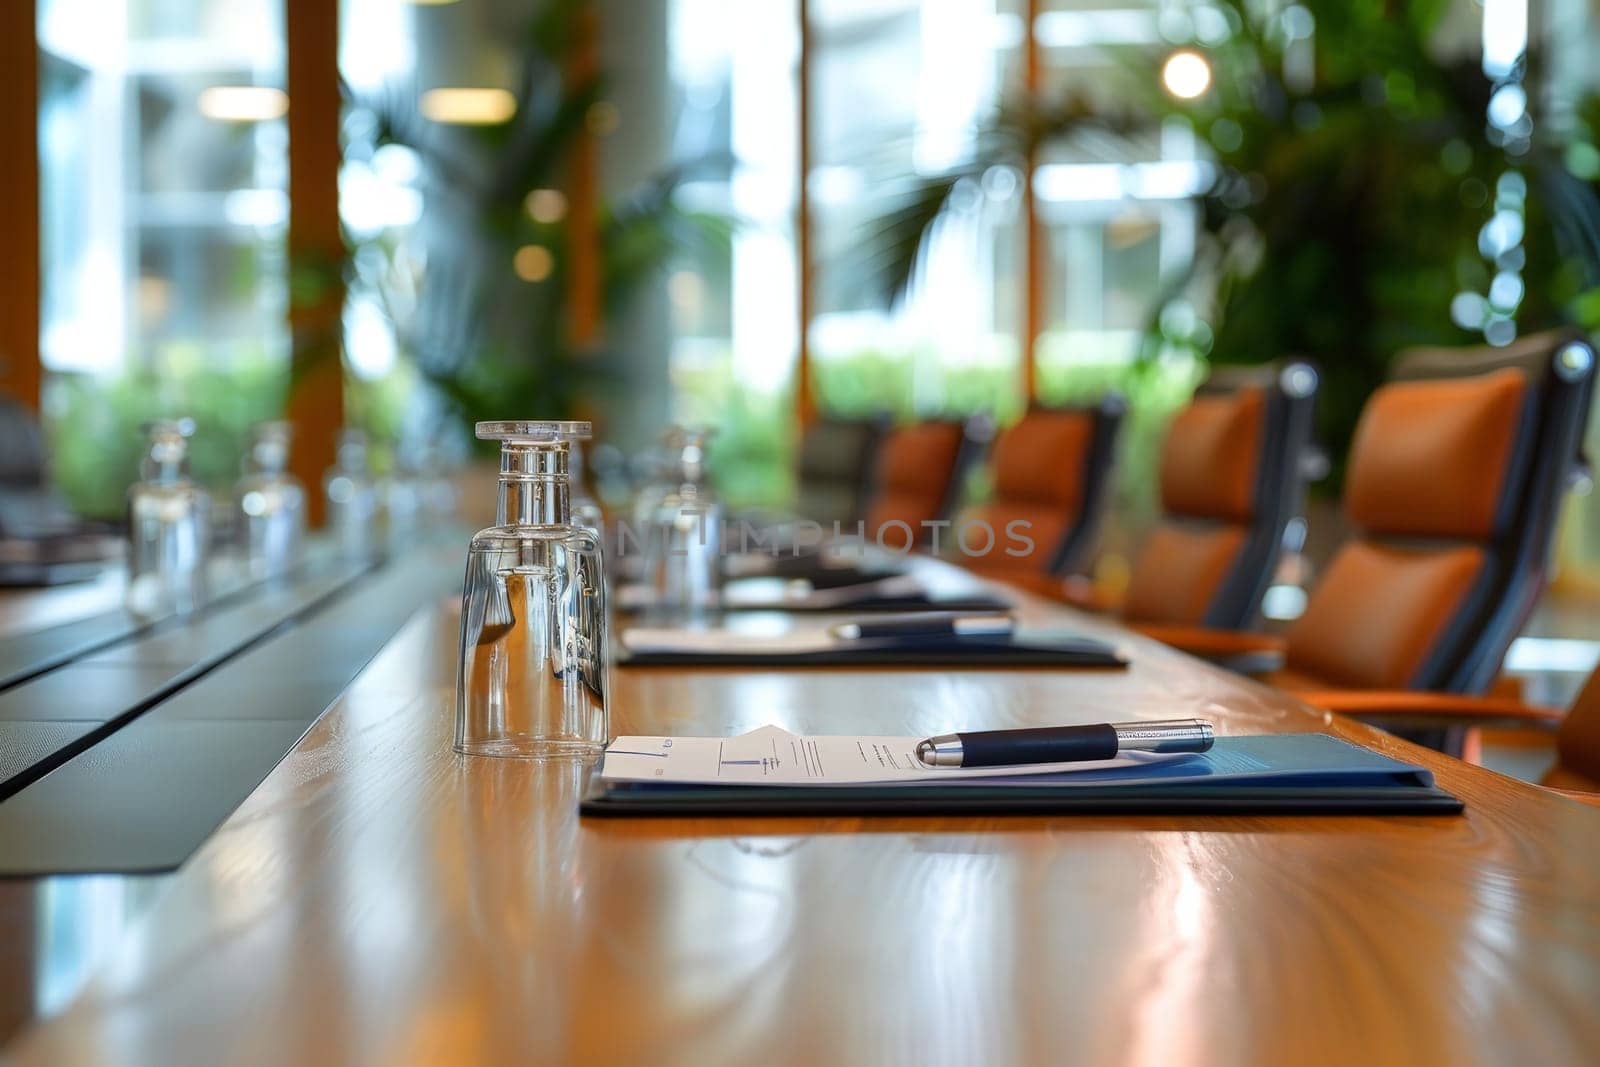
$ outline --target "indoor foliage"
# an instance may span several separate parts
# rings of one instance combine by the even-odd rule
[[[566,417],[615,375],[604,324],[615,321],[641,286],[677,254],[727,246],[731,224],[724,218],[681,209],[673,195],[689,168],[665,171],[619,202],[600,205],[597,218],[574,220],[567,210],[572,163],[581,140],[605,131],[604,75],[574,75],[573,53],[584,47],[581,2],[555,0],[529,24],[517,49],[521,63],[516,112],[504,123],[472,127],[443,127],[421,114],[417,85],[403,84],[370,98],[354,98],[347,155],[364,159],[385,146],[400,145],[418,155],[424,220],[413,232],[367,241],[352,249],[351,290],[380,300],[402,352],[414,361],[464,425],[521,410]],[[575,241],[585,241],[597,261],[599,329],[589,335],[573,327]]]
[[[1296,353],[1314,359],[1324,372],[1320,431],[1331,456],[1344,456],[1361,406],[1400,347],[1422,343],[1462,345],[1510,339],[1511,329],[1527,332],[1567,322],[1600,328],[1600,103],[1593,99],[1546,112],[1537,53],[1514,75],[1527,81],[1527,122],[1507,133],[1486,118],[1494,85],[1484,74],[1477,54],[1441,57],[1433,51],[1445,1],[1309,0],[1267,13],[1244,0],[1221,0],[1227,33],[1202,47],[1215,75],[1209,91],[1187,102],[1163,94],[1158,72],[1168,52],[1124,54],[1126,112],[1107,114],[1076,100],[1010,103],[979,136],[972,157],[947,173],[912,181],[902,202],[878,223],[871,267],[886,298],[909,285],[918,249],[960,183],[996,165],[1018,165],[1036,144],[1095,132],[1127,133],[1175,116],[1190,123],[1215,162],[1208,187],[1199,195],[1201,241],[1193,267],[1182,277],[1165,280],[1143,352],[1149,358],[1166,346],[1199,345],[1216,362],[1261,362]],[[1210,329],[1172,329],[1190,318],[1162,313],[1179,300],[1205,308]]]

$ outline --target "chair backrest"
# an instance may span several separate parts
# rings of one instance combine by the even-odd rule
[[[929,540],[931,532],[921,524],[947,519],[958,498],[962,476],[989,436],[989,420],[981,418],[969,419],[947,418],[925,420],[890,431],[880,446],[865,521],[866,535],[874,538],[886,523],[904,523],[917,543]]]
[[[1506,348],[1416,349],[1398,356],[1393,380],[1375,392],[1362,412],[1348,462],[1344,507],[1356,533],[1337,553],[1287,636],[1288,669],[1335,685],[1473,692],[1486,690],[1544,584],[1560,501],[1582,462],[1579,449],[1594,378],[1594,351],[1579,333],[1554,330],[1525,338]]]
[[[11,487],[38,488],[44,485],[46,466],[44,438],[37,416],[31,409],[8,397],[0,396],[0,486]]]
[[[1590,677],[1562,721],[1556,736],[1557,763],[1543,778],[1545,784],[1563,788],[1600,791],[1600,670],[1596,670]]]
[[[800,443],[797,465],[798,492],[795,511],[801,516],[821,523],[853,523],[863,517],[869,478],[878,447],[887,427],[886,418],[851,419],[824,417],[812,423],[805,432]]]
[[[1081,563],[1092,547],[1104,509],[1111,477],[1117,431],[1125,408],[1121,396],[1110,393],[1095,406],[1056,408],[1033,407],[1014,425],[998,434],[990,458],[993,497],[973,513],[972,520],[987,523],[995,535],[995,547],[982,557],[965,561],[979,570],[1065,574]],[[1015,529],[1022,537],[1007,533]]]
[[[1191,402],[1175,417],[1164,440],[1160,465],[1160,491],[1163,514],[1137,555],[1123,615],[1130,620],[1241,629],[1254,622],[1277,561],[1287,525],[1301,507],[1304,489],[1303,458],[1309,445],[1318,381],[1316,369],[1301,360],[1248,368],[1220,368],[1202,385]]]

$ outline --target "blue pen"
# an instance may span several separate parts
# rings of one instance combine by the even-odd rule
[[[915,750],[917,758],[926,765],[944,767],[974,767],[1107,760],[1129,751],[1166,753],[1179,752],[1199,753],[1213,747],[1214,725],[1203,719],[1176,720],[952,733],[919,741]]]

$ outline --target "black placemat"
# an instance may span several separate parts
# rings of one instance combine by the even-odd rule
[[[177,868],[255,788],[414,612],[445,592],[456,576],[431,568],[390,568],[357,584],[235,656],[0,803],[0,877],[26,877],[68,873],[149,873]]]

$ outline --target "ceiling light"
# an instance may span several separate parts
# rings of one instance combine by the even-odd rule
[[[567,209],[567,199],[560,190],[544,188],[531,191],[525,199],[525,206],[529,215],[534,221],[544,224],[552,224],[558,222],[565,216]]]
[[[518,277],[525,281],[532,283],[543,281],[551,275],[554,265],[553,256],[549,250],[540,245],[527,245],[518,249],[514,257],[513,267]]]
[[[506,122],[516,113],[516,99],[509,91],[497,88],[446,87],[431,89],[423,93],[420,100],[420,109],[425,118],[438,123],[472,125],[493,125]]]
[[[198,100],[198,108],[201,114],[212,120],[234,122],[262,122],[280,118],[288,111],[289,99],[281,89],[258,86],[212,86],[201,91]]]
[[[1211,85],[1212,73],[1209,62],[1199,53],[1189,50],[1180,50],[1172,53],[1164,63],[1161,74],[1162,82],[1169,93],[1175,97],[1186,100],[1196,98],[1204,94]]]

